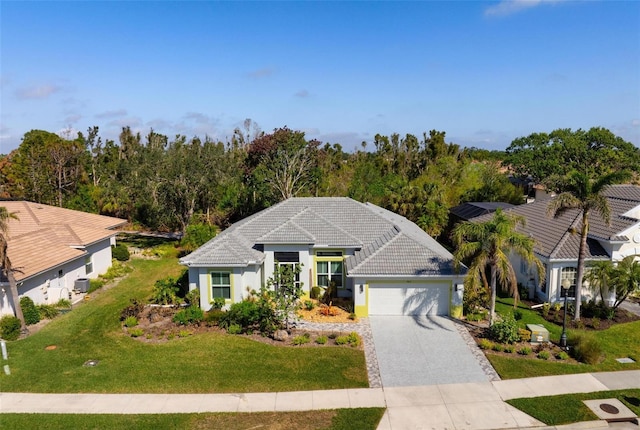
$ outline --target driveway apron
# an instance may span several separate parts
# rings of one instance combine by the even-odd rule
[[[413,386],[477,382],[488,382],[489,378],[485,373],[470,349],[462,338],[451,320],[445,317],[435,316],[373,316],[369,318],[383,387],[404,386]]]

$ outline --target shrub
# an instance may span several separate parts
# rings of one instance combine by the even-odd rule
[[[124,308],[121,313],[120,320],[124,322],[127,318],[132,316],[137,318],[140,313],[144,310],[144,304],[138,300],[134,298],[135,299],[130,299],[130,305]]]
[[[109,268],[105,273],[99,276],[100,279],[107,281],[122,277],[129,273],[133,270],[131,266],[115,260]]]
[[[186,330],[180,330],[178,334],[179,337],[186,337],[191,335],[192,333],[190,331]]]
[[[519,328],[518,333],[518,335],[520,339],[520,341],[530,341],[531,339],[532,333],[531,331],[527,329]]]
[[[26,324],[29,325],[37,324],[40,320],[40,314],[33,301],[29,296],[25,296],[20,299],[20,304]]]
[[[489,335],[491,339],[496,341],[500,343],[513,343],[518,342],[520,338],[518,330],[518,324],[512,315],[507,315],[502,321],[494,323],[489,329]]]
[[[310,298],[313,299],[318,299],[320,296],[321,292],[321,288],[317,286],[315,286],[311,288],[310,294]]]
[[[542,314],[544,318],[546,318],[548,317],[551,306],[551,304],[547,302],[544,302],[542,308]]]
[[[502,344],[496,343],[492,346],[492,350],[498,352],[502,352],[504,348]]]
[[[114,246],[112,246],[112,257],[117,260],[122,262],[127,261],[129,260],[130,256],[130,254],[128,248],[123,244],[119,243]]]
[[[224,298],[220,297],[215,297],[212,303],[212,308],[215,309],[220,310],[225,306],[226,302],[226,301]]]
[[[227,332],[230,334],[238,334],[242,333],[242,328],[240,325],[236,324],[232,324],[227,328]]]
[[[523,315],[522,311],[519,309],[515,309],[513,313],[514,318],[516,321],[520,321],[522,319]]]
[[[135,338],[142,336],[144,333],[144,332],[141,328],[137,327],[136,328],[132,328],[128,330],[130,335]]]
[[[314,309],[316,305],[314,301],[310,300],[306,300],[304,303],[305,309],[309,311],[313,310]]]
[[[203,310],[196,306],[189,306],[181,310],[176,313],[173,318],[173,322],[182,325],[186,325],[195,324],[200,322],[204,319],[204,315]]]
[[[310,342],[310,337],[309,333],[303,333],[305,334],[294,337],[292,341],[293,345],[300,345],[305,344]]]
[[[585,336],[581,334],[573,334],[569,336],[568,343],[571,356],[581,362],[593,365],[598,363],[601,360],[603,353],[602,349],[595,338]]]
[[[591,323],[592,327],[597,330],[600,328],[600,319],[596,317],[593,317]]]
[[[327,337],[322,335],[323,336],[318,336],[315,341],[318,344],[322,345],[326,344],[327,340]]]
[[[199,307],[200,305],[200,292],[199,288],[194,288],[187,293],[185,297],[189,305]]]
[[[41,319],[52,319],[56,317],[59,313],[59,310],[53,305],[43,304],[37,306],[38,311]]]
[[[493,341],[492,343],[489,339],[482,338],[478,343],[478,345],[481,349],[486,350],[492,349],[493,345]]]
[[[335,337],[335,341],[336,345],[345,345],[349,342],[348,337],[349,336],[343,335]]]
[[[511,354],[512,353],[515,351],[515,346],[510,344],[504,346],[504,352],[507,353]]]
[[[64,299],[60,299],[55,305],[55,307],[59,309],[62,308],[71,308],[72,306],[70,300]]]
[[[2,339],[10,341],[16,340],[20,337],[21,324],[20,320],[16,317],[12,315],[6,315],[0,319],[0,336]]]
[[[518,350],[518,354],[523,355],[527,355],[531,354],[532,350],[530,347],[523,347]]]
[[[487,314],[485,313],[487,312],[473,312],[475,313],[468,314],[466,318],[469,321],[475,321],[473,322],[481,321],[485,320]]]
[[[172,277],[167,277],[159,280],[155,283],[151,299],[153,303],[164,305],[174,304],[178,302],[177,292],[179,291],[178,278]]]
[[[130,327],[135,327],[137,324],[138,326],[138,319],[134,316],[128,316],[124,321],[124,325],[129,328]]]
[[[335,340],[338,335],[335,333],[330,333],[328,336],[328,338],[333,340],[334,338]]]
[[[561,310],[562,306],[563,305],[559,302],[555,302],[553,306],[554,311],[557,313]]]
[[[221,319],[224,316],[225,312],[219,309],[213,309],[209,311],[204,315],[204,319],[203,321],[209,326],[214,326],[218,325]]]
[[[547,360],[550,358],[550,354],[549,351],[543,350],[544,351],[540,351],[537,355],[538,358],[543,360]]]
[[[245,329],[258,325],[260,320],[260,312],[257,302],[245,300],[244,301],[232,304],[229,309],[221,319],[219,324],[224,327],[229,327],[232,325],[237,325]]]
[[[90,279],[89,283],[90,283],[87,293],[90,294],[99,289],[103,287],[105,283],[105,280],[101,279],[97,278],[99,279]]]
[[[565,351],[561,351],[556,354],[556,358],[559,360],[566,360],[570,357],[569,356]]]

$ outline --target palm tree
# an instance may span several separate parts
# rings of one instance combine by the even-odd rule
[[[613,308],[616,309],[631,293],[640,292],[640,261],[637,260],[638,255],[632,255],[626,257],[618,263],[617,267],[613,270],[613,285],[615,286],[616,296]]]
[[[552,216],[557,217],[569,209],[580,209],[582,214],[581,234],[578,256],[575,296],[575,312],[574,317],[576,321],[580,320],[581,292],[582,287],[589,229],[589,218],[592,212],[598,213],[606,223],[610,223],[610,210],[607,199],[602,193],[607,186],[622,182],[630,176],[627,172],[619,171],[602,176],[595,180],[591,180],[585,173],[573,170],[561,183],[560,189],[565,190],[549,202],[548,213]]]
[[[501,209],[498,209],[491,220],[482,223],[464,222],[457,225],[452,232],[452,239],[457,249],[454,254],[456,265],[466,258],[471,258],[469,269],[470,282],[477,284],[481,282],[491,292],[490,311],[490,325],[494,324],[495,316],[496,286],[498,279],[502,285],[506,286],[517,302],[518,298],[517,278],[509,257],[510,252],[514,252],[530,264],[536,264],[540,280],[544,278],[544,269],[542,264],[534,254],[535,240],[527,235],[517,231],[517,225],[524,225],[525,221],[523,217],[504,213]],[[490,286],[487,280],[485,271],[488,265],[490,272]]]
[[[615,288],[613,281],[615,270],[615,266],[611,260],[604,260],[591,263],[589,266],[589,270],[585,273],[584,278],[593,288],[598,290],[598,293],[602,302],[606,305],[604,294],[610,290],[610,288]]]
[[[14,272],[8,253],[8,245],[7,241],[8,227],[8,223],[9,219],[17,219],[16,213],[11,213],[4,207],[0,207],[0,260],[2,273],[5,275],[9,282],[13,305],[16,316],[21,321],[21,332],[24,334],[28,333],[27,327],[21,307]]]

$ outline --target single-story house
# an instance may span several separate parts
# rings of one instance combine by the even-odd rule
[[[13,268],[19,295],[29,297],[37,304],[55,304],[61,299],[76,300],[88,280],[106,272],[112,263],[111,245],[115,245],[115,228],[124,225],[127,220],[25,201],[0,201],[0,206],[6,207],[7,211],[16,215],[17,219],[8,219],[7,252]],[[6,278],[0,278],[0,315],[14,314],[10,288]]]
[[[551,199],[545,199],[507,209],[503,212],[520,215],[525,219],[526,225],[518,229],[536,239],[535,253],[544,265],[547,279],[541,283],[534,268],[514,256],[512,262],[518,278],[518,282],[529,287],[530,295],[547,302],[556,302],[564,299],[561,286],[564,280],[568,280],[570,286],[568,297],[575,297],[578,255],[582,217],[582,211],[578,209],[567,210],[558,217],[551,217],[546,213]],[[601,260],[619,261],[630,255],[640,255],[640,187],[633,185],[614,185],[606,188],[603,193],[606,197],[611,211],[609,225],[605,222],[599,214],[592,212],[589,219],[590,227],[587,242],[586,263]],[[593,291],[587,283],[583,283],[582,296],[583,300],[597,299],[597,292]],[[493,215],[484,215],[471,221],[485,221]]]
[[[379,315],[457,314],[461,312],[463,281],[466,269],[462,267],[459,273],[454,269],[453,255],[416,225],[405,218],[370,203],[364,204],[349,198],[337,197],[291,198],[237,222],[195,251],[181,259],[180,263],[188,267],[189,289],[200,289],[202,309],[210,309],[215,298],[222,297],[228,304],[242,301],[251,289],[257,290],[273,276],[275,265],[300,265],[301,269],[298,280],[307,296],[313,286],[328,287],[332,282],[336,287],[338,297],[352,298],[355,312],[358,316]]]

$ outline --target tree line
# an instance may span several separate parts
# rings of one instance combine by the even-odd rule
[[[603,161],[594,161],[584,154],[608,152],[606,160],[613,167],[630,164],[638,172],[638,149],[605,129],[595,128],[588,131],[557,130],[551,133],[537,133],[515,140],[505,152],[462,147],[446,141],[446,132],[433,130],[419,137],[409,134],[375,135],[372,148],[362,142],[361,148],[346,153],[339,143],[330,144],[307,139],[304,133],[284,127],[265,133],[250,119],[225,142],[180,135],[171,138],[151,130],[144,136],[124,126],[117,141],[101,138],[98,127],[93,127],[71,139],[44,130],[31,130],[25,134],[19,148],[0,158],[0,195],[4,198],[21,199],[124,218],[142,228],[184,232],[191,223],[203,223],[223,227],[292,196],[347,196],[359,201],[369,201],[407,217],[436,238],[447,232],[449,208],[468,201],[501,201],[516,204],[523,203],[523,190],[510,183],[509,174],[542,182],[553,188],[565,172],[568,159],[581,154],[586,169],[603,169]]]

